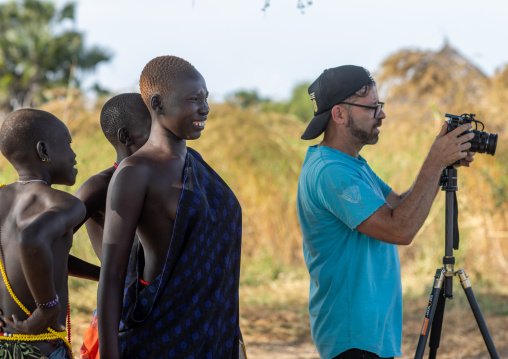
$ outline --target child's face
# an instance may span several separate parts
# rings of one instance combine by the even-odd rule
[[[76,182],[77,169],[73,167],[76,165],[76,155],[71,146],[72,139],[70,133],[66,127],[62,122],[61,126],[56,126],[54,135],[50,142],[51,158],[50,164],[54,167],[53,171],[52,182],[56,184],[60,184],[72,186]]]
[[[198,139],[201,135],[201,131],[203,131],[209,110],[207,99],[208,93],[205,80],[197,70],[192,69],[186,74],[181,77],[172,87],[173,87],[169,94],[162,98],[164,113],[163,119],[161,123],[164,127],[181,139]]]

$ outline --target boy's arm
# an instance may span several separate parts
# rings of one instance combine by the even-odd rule
[[[60,204],[41,214],[21,231],[19,239],[20,257],[23,273],[34,300],[38,303],[48,303],[56,298],[56,291],[53,279],[53,262],[52,241],[59,239],[72,229],[84,216],[85,209],[81,202],[71,197],[62,200]],[[6,323],[21,332],[26,332],[34,334],[44,332],[47,327],[52,326],[58,330],[63,330],[58,325],[56,320],[60,309],[60,303],[53,307],[45,309],[37,308],[27,320],[20,322],[16,316],[11,319],[5,318]]]
[[[100,218],[105,210],[106,197],[109,181],[105,175],[98,174],[91,177],[81,185],[75,193],[75,197],[79,198],[84,204],[86,208],[86,213],[85,217],[78,225],[74,227],[74,234],[85,224],[90,242],[96,255],[100,261],[101,256],[103,232],[102,223],[97,223],[94,218],[97,214]],[[81,277],[80,273],[75,275],[73,270],[70,275]]]
[[[116,171],[109,186],[106,205],[106,211],[101,265],[102,265],[98,290],[98,322],[100,349],[100,356],[104,358],[115,359],[119,357],[118,347],[118,331],[122,308],[124,283],[130,252],[135,234],[138,221],[143,207],[145,195],[147,188],[147,177],[142,165],[128,166],[125,160]]]
[[[74,233],[76,233],[89,218],[97,212],[103,209],[104,211],[107,192],[108,183],[104,181],[97,175],[91,177],[80,186],[74,195],[84,203],[86,210],[86,215],[79,224],[74,227]]]
[[[99,281],[100,271],[100,267],[80,259],[72,255],[69,255],[68,262],[68,270],[70,275],[74,277],[96,281]]]

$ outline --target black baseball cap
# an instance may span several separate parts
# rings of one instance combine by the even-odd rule
[[[314,139],[323,133],[327,125],[331,115],[330,111],[333,107],[356,93],[360,89],[374,81],[369,72],[364,68],[360,66],[350,65],[345,65],[325,70],[308,88],[309,95],[314,107],[314,117],[301,137],[301,139],[308,140]]]

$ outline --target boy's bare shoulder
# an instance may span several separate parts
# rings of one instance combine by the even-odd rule
[[[0,206],[0,217],[8,218],[15,223],[18,228],[25,228],[31,224],[42,222],[36,226],[44,226],[48,217],[63,219],[65,223],[77,224],[85,214],[86,210],[84,205],[79,199],[68,193],[46,186],[34,191],[16,189],[14,184],[9,190],[9,193],[0,194],[0,196],[7,196],[7,198],[0,197],[1,204],[6,203],[6,206]],[[41,221],[37,220],[41,217]]]
[[[82,201],[78,198],[71,194],[54,188],[50,188],[50,191],[46,195],[46,200],[50,208],[54,208],[64,210],[62,211],[75,209],[84,211],[85,207]]]
[[[111,181],[108,193],[116,193],[120,194],[126,191],[132,195],[135,193],[141,194],[145,192],[157,175],[158,171],[156,166],[156,162],[151,158],[147,156],[139,155],[136,153],[122,161],[116,170]]]
[[[122,161],[118,167],[118,169],[134,166],[149,166],[153,162],[152,158],[142,154],[136,153],[134,153],[134,154],[126,158]]]
[[[129,157],[124,159],[120,164],[114,174],[115,177],[124,176],[145,177],[154,170],[154,165],[155,163],[153,159],[147,156],[142,155],[138,155],[135,153]]]

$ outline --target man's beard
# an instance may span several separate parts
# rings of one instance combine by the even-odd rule
[[[375,127],[372,128],[370,132],[368,132],[360,128],[356,124],[356,119],[350,113],[349,117],[350,121],[347,122],[346,128],[350,134],[358,140],[358,142],[364,145],[371,144],[376,144],[379,138],[378,133],[373,133],[374,128],[381,126],[381,119],[378,119]]]

